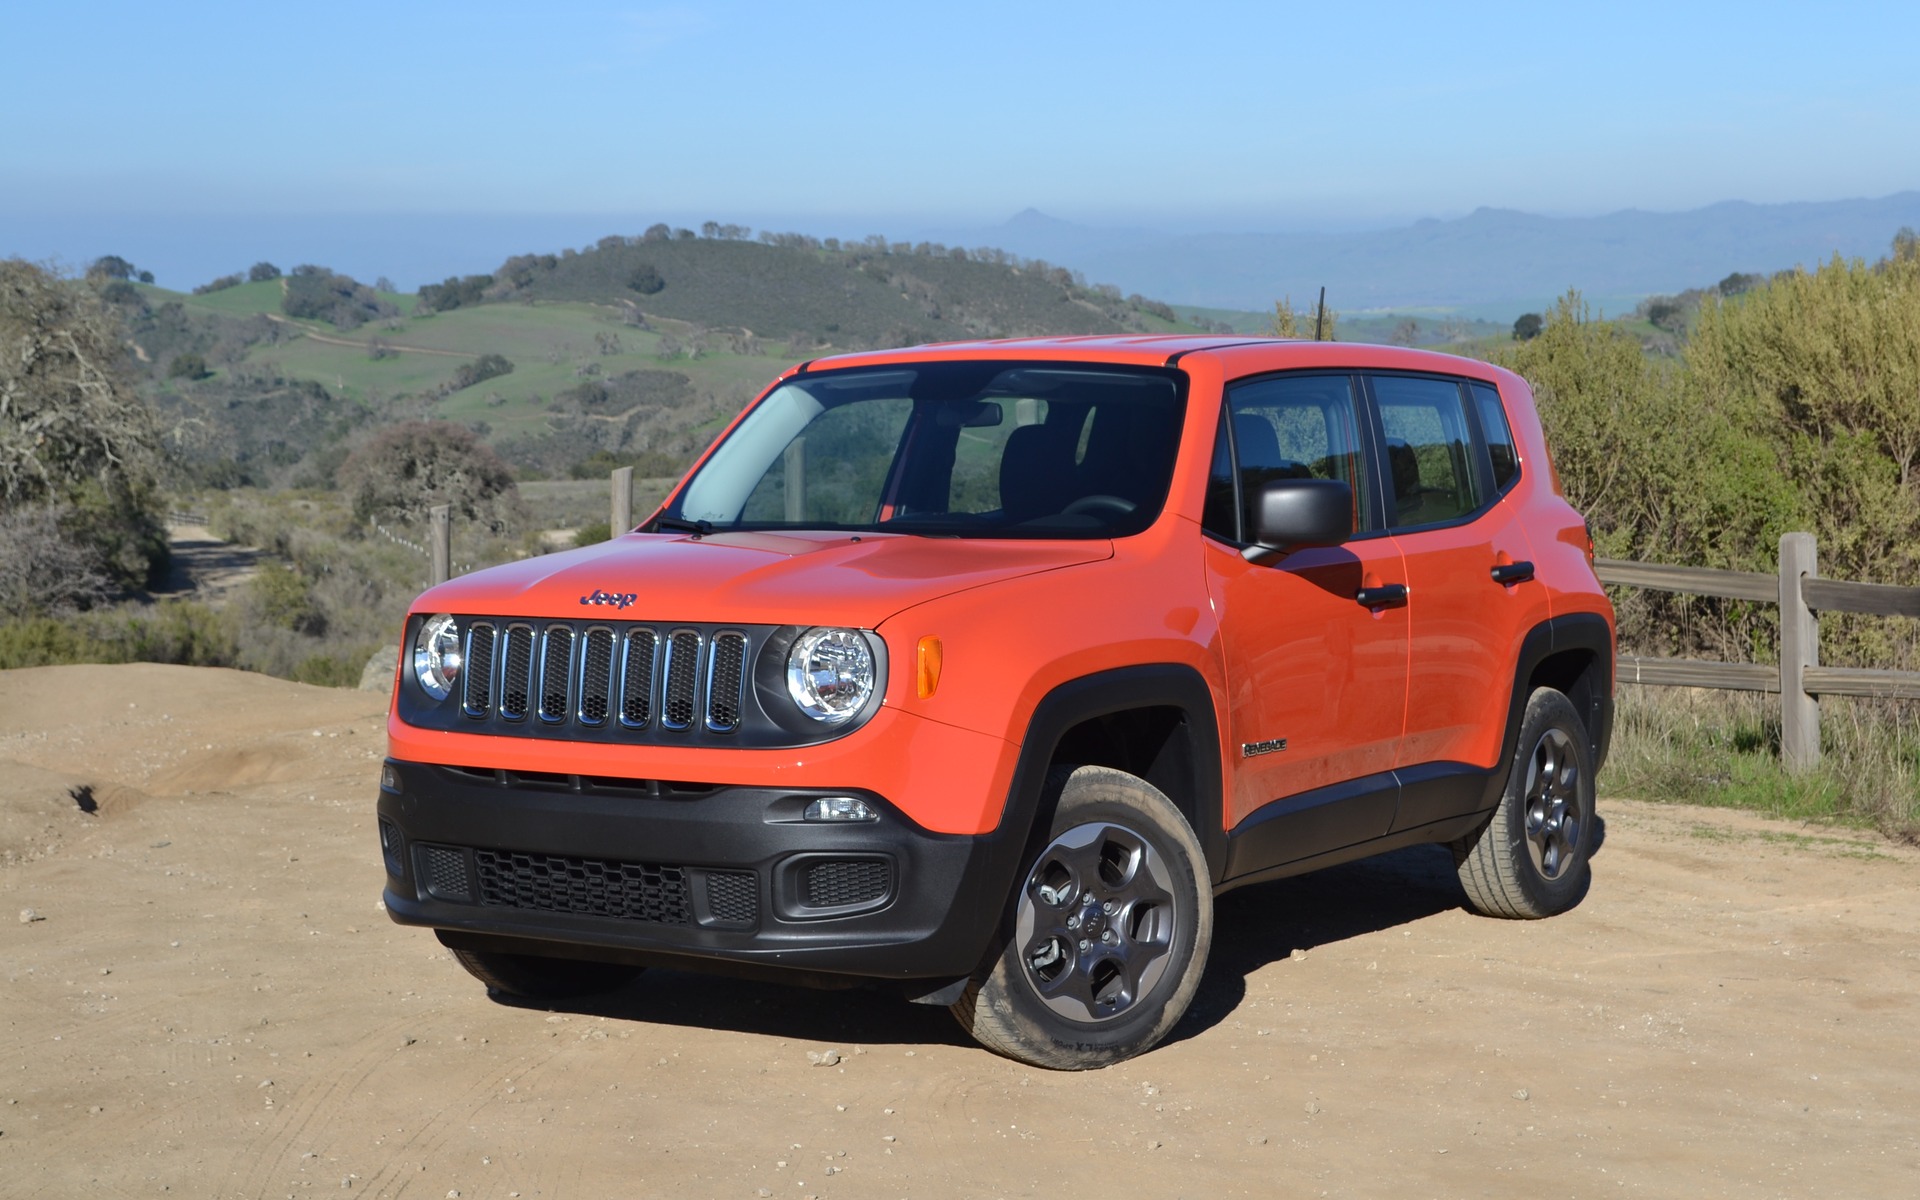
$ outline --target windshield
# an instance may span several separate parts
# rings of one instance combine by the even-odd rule
[[[1104,538],[1141,532],[1165,505],[1184,409],[1183,377],[1171,370],[1078,364],[949,361],[796,375],[774,390],[728,435],[663,513],[664,522],[714,530],[828,529],[970,537]]]

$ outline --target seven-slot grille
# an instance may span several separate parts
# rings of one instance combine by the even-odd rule
[[[698,629],[594,624],[503,622],[482,618],[468,622],[461,698],[464,715],[475,720],[526,723],[531,714],[537,726],[602,728],[612,719],[628,731],[656,727],[669,733],[686,733],[698,727],[721,735],[739,730],[746,712],[748,638],[738,631],[722,630],[709,635]]]

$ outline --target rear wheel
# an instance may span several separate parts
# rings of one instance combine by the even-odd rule
[[[1598,831],[1594,808],[1595,790],[1587,732],[1566,695],[1545,687],[1530,694],[1506,788],[1487,826],[1452,845],[1458,874],[1472,908],[1484,915],[1512,918],[1536,918],[1554,915],[1576,906],[1590,887],[1590,856]]]
[[[457,962],[493,992],[531,1001],[561,1001],[608,992],[624,985],[641,973],[641,966],[449,947]]]
[[[1141,1054],[1161,1041],[1185,1013],[1203,972],[1212,930],[1212,898],[1198,841],[1182,815],[1160,791],[1135,776],[1106,767],[1057,769],[1047,783],[1059,799],[1046,844],[1027,865],[1013,900],[1012,931],[984,979],[971,984],[951,1011],[980,1043],[1008,1057],[1038,1066],[1071,1070],[1105,1066]]]

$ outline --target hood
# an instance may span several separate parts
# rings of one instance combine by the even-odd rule
[[[1050,541],[936,539],[901,535],[722,533],[705,535],[630,533],[597,546],[505,564],[454,579],[421,595],[414,611],[485,615],[697,623],[834,625],[873,628],[898,611],[946,595],[1008,579],[1112,557],[1108,540]]]

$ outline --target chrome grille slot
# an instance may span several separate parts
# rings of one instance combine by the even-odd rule
[[[621,673],[622,687],[620,717],[622,725],[635,729],[647,727],[652,717],[654,678],[658,635],[651,629],[642,628],[630,631],[623,646],[623,660]]]
[[[496,630],[490,622],[475,622],[468,628],[466,653],[463,668],[463,710],[468,717],[481,718],[487,716],[492,705]]]
[[[582,644],[578,716],[583,725],[599,726],[605,724],[609,710],[615,636],[607,627],[593,627],[585,633]]]
[[[741,724],[744,703],[742,694],[746,640],[742,634],[735,632],[721,632],[713,638],[708,662],[706,727],[712,732],[731,733]]]
[[[510,720],[524,720],[528,714],[533,687],[534,633],[530,625],[514,624],[504,631],[503,664],[498,702],[500,715]]]
[[[549,625],[545,631],[542,643],[538,715],[547,723],[558,723],[566,720],[569,712],[568,687],[571,676],[574,631],[567,625]]]
[[[697,713],[696,696],[701,639],[696,630],[675,630],[668,638],[664,671],[664,693],[660,717],[661,725],[668,730],[683,731],[691,727]]]

